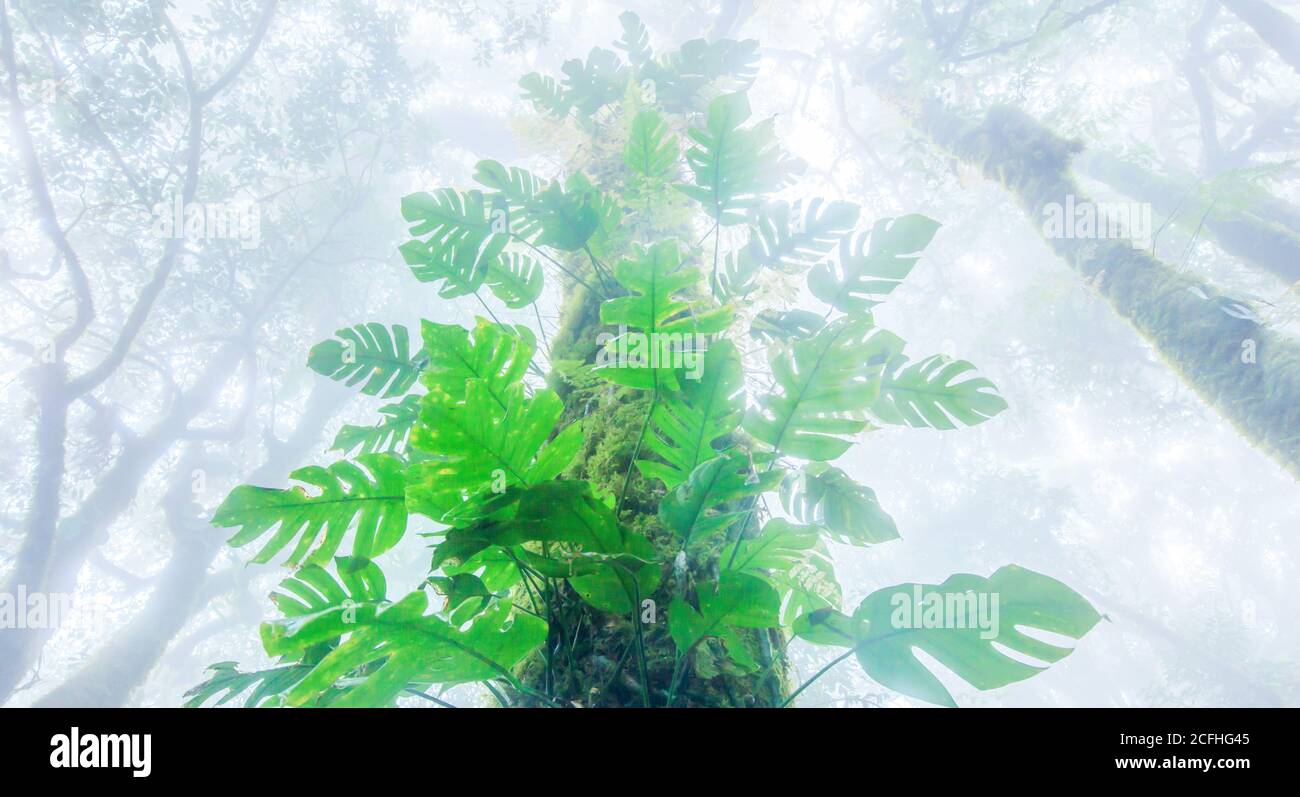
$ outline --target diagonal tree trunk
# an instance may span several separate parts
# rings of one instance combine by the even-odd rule
[[[1254,445],[1272,457],[1295,477],[1300,478],[1300,343],[1255,321],[1225,313],[1230,301],[1217,289],[1175,269],[1122,240],[1095,240],[1044,236],[1048,244],[1148,341],[1182,380]],[[1052,203],[1064,204],[1070,195],[1076,204],[1089,201],[1070,174],[1070,158],[1079,148],[1077,143],[1060,139],[1018,108],[996,107],[978,122],[961,117],[936,100],[915,101],[892,79],[878,71],[866,75],[872,86],[897,107],[916,128],[961,161],[977,167],[1010,191],[1040,232],[1045,209]]]
[[[1251,212],[1233,211],[1220,218],[1210,215],[1205,218],[1205,226],[1225,252],[1248,261],[1289,283],[1300,280],[1300,236]],[[1075,158],[1074,165],[1080,173],[1104,183],[1132,198],[1152,205],[1158,215],[1167,217],[1178,211],[1188,192],[1187,187],[1172,179],[1155,174],[1107,153],[1087,150]],[[1192,208],[1191,213],[1198,215],[1206,208]]]
[[[1290,16],[1262,0],[1221,0],[1224,6],[1254,30],[1260,38],[1296,71],[1300,73],[1300,23]]]
[[[193,500],[190,473],[202,460],[192,453],[185,457],[162,502],[174,539],[173,552],[142,611],[77,672],[37,702],[35,706],[114,707],[125,703],[133,690],[142,683],[201,602],[209,566],[222,547],[222,539]],[[322,429],[350,394],[333,383],[317,382],[295,429],[286,441],[273,447],[265,463],[252,476],[259,484],[279,479],[298,462],[318,440]]]

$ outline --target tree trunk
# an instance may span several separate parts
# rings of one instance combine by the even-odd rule
[[[628,617],[596,612],[563,584],[558,598],[563,627],[577,630],[573,640],[561,639],[555,623],[547,647],[561,652],[551,657],[549,676],[545,654],[538,654],[524,664],[520,680],[532,689],[552,695],[567,704],[595,707],[643,705],[634,622],[643,618],[640,609]],[[566,406],[565,423],[584,418],[584,444],[574,465],[562,478],[588,480],[596,491],[620,495],[650,404],[650,393],[607,384],[584,390],[555,380]],[[688,659],[672,705],[676,707],[778,707],[790,691],[787,668],[776,652],[784,648],[785,638],[775,630],[746,632],[744,641],[762,668],[758,673],[742,673],[731,665],[721,644],[711,639],[700,644]],[[653,617],[641,623],[650,706],[665,707],[673,678],[676,648],[668,633],[666,609],[673,594],[688,594],[688,574],[673,567],[678,543],[656,518],[663,486],[633,470],[619,517],[626,527],[650,538],[662,563],[661,582],[654,594],[640,596],[653,602]],[[558,333],[552,341],[551,360],[594,362],[598,346],[600,298],[574,284],[567,290]],[[694,572],[695,579],[716,578],[716,573]],[[528,705],[530,701],[516,697],[515,704]]]
[[[1047,243],[1124,318],[1132,324],[1188,386],[1235,427],[1253,445],[1270,455],[1292,475],[1300,478],[1300,342],[1269,329],[1257,321],[1230,315],[1230,299],[1211,286],[1180,272],[1122,240],[1044,237]],[[895,81],[878,72],[868,76],[881,95],[895,104],[914,126],[958,159],[977,167],[1012,193],[1040,233],[1047,206],[1073,196],[1076,205],[1089,201],[1070,175],[1069,160],[1080,146],[1057,137],[1019,109],[994,107],[981,122],[963,119],[933,99],[919,102],[909,98]]]
[[[1205,226],[1225,252],[1248,261],[1280,278],[1289,284],[1300,280],[1300,236],[1249,211],[1232,211],[1222,218],[1215,218],[1213,213],[1205,218]],[[1194,219],[1206,211],[1205,207],[1188,207],[1184,201],[1189,189],[1176,181],[1150,172],[1107,153],[1088,151],[1078,156],[1073,163],[1080,173],[1104,183],[1134,199],[1151,204],[1158,216],[1167,217],[1180,209]]]
[[[1256,34],[1288,64],[1296,71],[1300,73],[1300,23],[1285,13],[1260,0],[1222,0],[1224,6],[1254,30]]]
[[[223,545],[222,537],[211,525],[205,512],[192,500],[191,473],[200,463],[199,457],[186,456],[164,498],[164,509],[174,540],[172,556],[159,577],[142,611],[77,672],[37,702],[35,706],[112,707],[121,706],[144,680],[201,603],[209,567]],[[308,453],[326,424],[350,394],[336,384],[318,381],[310,395],[304,413],[287,441],[272,447],[265,463],[252,474],[251,483],[264,484],[281,479]]]

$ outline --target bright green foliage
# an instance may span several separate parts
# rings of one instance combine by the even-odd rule
[[[637,248],[633,257],[619,262],[614,273],[616,279],[631,295],[605,300],[600,309],[601,323],[627,329],[606,344],[606,353],[613,357],[614,363],[597,370],[613,383],[644,389],[677,389],[677,370],[684,365],[684,355],[702,356],[702,352],[693,347],[694,336],[721,332],[730,324],[730,308],[695,309],[691,303],[674,295],[699,283],[699,274],[695,269],[681,267],[678,243],[670,238],[643,249]],[[626,359],[619,354],[626,351]]]
[[[747,220],[746,211],[761,206],[767,193],[781,188],[803,166],[782,154],[776,139],[772,117],[744,128],[751,115],[748,99],[744,93],[720,95],[710,103],[705,129],[690,129],[690,136],[697,144],[686,153],[687,162],[694,176],[694,184],[678,184],[679,190],[700,203],[706,212],[722,226],[740,224]]]
[[[843,312],[850,313],[863,312],[880,303],[909,273],[919,258],[919,254],[930,242],[940,226],[938,222],[918,214],[910,214],[893,220],[885,219],[876,222],[869,236],[865,233],[854,238],[846,236],[841,240],[838,266],[830,260],[813,268],[808,277],[809,288],[816,297]]]
[[[331,704],[339,707],[362,707],[388,704],[411,684],[453,684],[509,676],[509,669],[544,641],[548,627],[544,621],[513,609],[506,603],[497,603],[475,618],[468,627],[458,627],[436,615],[426,614],[429,599],[424,591],[416,591],[372,614],[358,612],[354,622],[348,625],[349,638],[322,658],[306,676],[285,695],[288,704],[300,707],[319,700],[345,675],[369,664],[359,682],[347,687],[346,693]],[[304,625],[275,639],[273,652],[288,656],[322,642],[334,630]]]
[[[884,374],[879,397],[871,405],[871,413],[882,422],[947,430],[956,428],[954,421],[970,426],[982,423],[1006,409],[1008,405],[997,393],[992,382],[982,377],[958,378],[974,370],[975,366],[965,360],[954,360],[942,355],[935,355],[908,365],[905,357],[896,354],[889,362]]]
[[[833,564],[822,538],[824,528],[797,525],[780,518],[774,518],[766,523],[758,536],[743,538],[723,549],[719,557],[725,569],[746,572],[765,580],[780,594],[782,603],[781,624],[788,627],[795,618],[816,610],[827,608],[837,609],[841,605],[842,591],[835,575]]]
[[[868,427],[859,414],[877,398],[880,387],[880,375],[885,363],[901,349],[902,341],[892,334],[873,327],[868,319],[844,317],[833,322],[809,340],[796,341],[787,348],[774,349],[769,359],[776,382],[775,391],[758,397],[759,409],[751,409],[744,418],[744,430],[774,451],[807,460],[830,461],[842,455],[852,443],[843,436],[857,434]]]
[[[548,443],[564,408],[558,396],[551,390],[538,390],[532,398],[525,398],[522,384],[517,384],[505,389],[503,407],[484,380],[469,379],[463,404],[435,387],[424,399],[419,423],[412,434],[411,445],[439,459],[411,466],[407,494],[410,509],[445,523],[474,516],[477,508],[475,498],[492,492],[495,485],[534,485],[554,478],[570,464],[581,442],[581,424],[572,424]]]
[[[628,139],[623,152],[623,163],[640,177],[655,180],[662,180],[671,176],[677,166],[679,155],[677,140],[659,114],[651,108],[637,113],[632,122]]]
[[[378,323],[369,323],[339,330],[335,339],[326,340],[313,347],[309,353],[308,366],[316,372],[351,386],[364,382],[361,388],[363,394],[388,398],[405,394],[415,381],[424,365],[424,353],[410,354],[408,330],[403,325],[393,325],[391,334],[386,326]]]
[[[319,564],[333,557],[350,526],[356,521],[352,555],[369,559],[395,546],[406,530],[405,475],[402,461],[387,454],[365,454],[352,461],[342,460],[326,468],[311,465],[294,471],[289,477],[315,489],[313,494],[298,486],[282,490],[244,485],[234,489],[217,510],[212,522],[221,528],[241,527],[228,543],[239,548],[265,536],[273,528],[277,529],[253,559],[255,563],[266,563],[297,537],[298,542],[285,561],[289,564]]]
[[[680,392],[663,394],[650,417],[650,428],[645,438],[645,449],[659,456],[664,461],[638,460],[636,465],[645,476],[660,479],[670,491],[686,480],[697,466],[716,455],[715,443],[738,428],[744,411],[743,372],[738,351],[730,341],[722,340],[707,348],[699,379],[682,379]]]
[[[220,695],[213,706],[222,706],[247,693],[243,706],[250,708],[282,705],[282,694],[299,682],[310,671],[308,666],[292,664],[251,672],[240,672],[235,661],[225,661],[212,664],[207,667],[211,674],[209,679],[186,691],[184,708],[196,708],[202,706],[215,696]]]
[[[780,480],[781,473],[767,472],[760,476],[753,474],[747,458],[739,453],[715,457],[702,463],[691,472],[690,477],[662,500],[659,510],[659,516],[664,525],[673,532],[684,551],[692,542],[704,544],[713,541],[749,512],[739,504],[740,499],[754,496],[769,489]]]
[[[745,669],[756,669],[758,665],[746,649],[737,632],[741,628],[772,628],[780,625],[780,597],[776,590],[760,577],[739,571],[725,571],[716,582],[701,584],[698,590],[699,610],[677,597],[669,607],[669,631],[678,649],[687,652],[708,636],[722,639],[732,660]]]
[[[483,283],[490,266],[498,259],[508,242],[507,230],[490,216],[491,210],[481,192],[442,189],[433,193],[415,193],[402,198],[402,212],[405,219],[412,223],[411,232],[416,238],[402,245],[400,251],[416,278],[423,282],[443,282],[439,295],[446,299],[474,294]]]
[[[784,481],[781,488],[781,501],[785,509],[801,521],[818,524],[823,527],[831,538],[841,543],[859,545],[871,545],[898,539],[899,535],[894,521],[880,506],[873,490],[854,481],[839,468],[817,462],[810,463]]]
[[[487,285],[495,296],[512,309],[520,309],[533,303],[541,296],[544,286],[544,273],[537,260],[522,254],[510,252],[503,255],[490,263],[485,278]]]
[[[521,381],[533,356],[536,346],[532,332],[525,327],[506,328],[479,318],[472,334],[461,326],[440,324],[426,320],[422,324],[422,332],[428,357],[422,382],[430,391],[438,391],[454,402],[464,402],[470,380],[481,380],[487,392],[500,407],[506,407],[506,390]]]
[[[403,448],[419,413],[420,395],[408,393],[401,401],[379,407],[377,412],[386,417],[377,424],[368,426],[346,424],[338,430],[330,449],[341,452],[345,456],[356,453],[395,453]]]
[[[996,646],[1051,664],[1065,657],[1071,651],[1027,635],[1019,627],[1031,628],[1080,639],[1102,618],[1087,601],[1060,581],[1010,564],[998,570],[989,579],[969,574],[955,574],[939,585],[904,583],[868,594],[851,617],[829,610],[814,611],[794,623],[798,635],[813,642],[851,648],[867,674],[883,685],[928,702],[949,706],[956,705],[946,687],[914,656],[913,649],[922,650],[976,688],[986,691],[1034,676],[1044,668],[1009,657]],[[979,609],[980,601],[990,608],[996,598],[997,610]]]
[[[406,328],[369,323],[347,329],[311,350],[310,367],[373,396],[404,397],[379,408],[380,424],[342,427],[333,447],[358,457],[290,474],[303,485],[284,490],[239,486],[218,509],[213,523],[235,529],[232,546],[264,541],[253,562],[266,563],[282,551],[296,570],[271,597],[284,616],[261,627],[263,649],[278,660],[273,668],[245,673],[225,661],[187,695],[187,706],[245,698],[245,705],[381,706],[437,685],[495,681],[504,702],[538,705],[711,704],[734,690],[778,703],[787,693],[781,645],[795,632],[813,642],[848,647],[878,682],[924,700],[951,705],[951,696],[911,652],[919,647],[980,689],[1000,686],[1039,671],[1001,653],[995,643],[1051,663],[1068,652],[1027,637],[1016,624],[1081,637],[1097,622],[1096,611],[1063,584],[1012,566],[986,580],[963,574],[921,592],[998,594],[1001,626],[989,639],[967,626],[897,626],[893,596],[911,584],[871,593],[852,616],[843,614],[829,543],[874,545],[900,536],[873,491],[830,464],[876,421],[946,429],[983,422],[1007,407],[990,383],[964,362],[932,357],[909,365],[900,338],[875,326],[870,310],[907,276],[939,225],[919,214],[876,222],[869,235],[858,232],[860,208],[845,201],[772,199],[798,169],[777,146],[772,118],[753,123],[745,90],[756,74],[757,42],[696,40],[656,56],[644,24],[628,11],[617,47],[564,63],[562,80],[531,74],[520,82],[537,109],[596,136],[579,168],[551,181],[487,159],[476,164],[477,191],[446,187],[402,200],[413,238],[400,248],[414,275],[449,300],[488,290],[510,309],[536,308],[550,267],[568,290],[546,386],[534,361],[539,344],[532,329],[477,320],[473,328],[422,321],[423,349],[412,355]],[[392,604],[377,558],[403,539],[411,512],[429,517],[430,568],[417,589]],[[744,308],[766,269],[807,276],[809,288],[830,310]],[[746,245],[724,254],[720,227],[744,223],[750,232]],[[713,247],[685,250],[676,240],[691,226],[711,232]],[[708,217],[688,218],[693,204],[662,189],[685,173],[692,182],[678,186]],[[793,521],[770,517],[766,495],[777,491]],[[742,345],[732,309],[753,320]],[[691,125],[705,98],[711,97],[702,130]],[[609,147],[609,131],[629,131],[622,148]],[[351,556],[332,559],[353,529]],[[684,133],[694,142],[684,157],[677,142]],[[770,372],[746,370],[765,355]],[[408,395],[418,377],[427,393]]]

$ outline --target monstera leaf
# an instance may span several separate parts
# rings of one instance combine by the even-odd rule
[[[310,644],[333,643],[351,631],[353,626],[374,616],[375,612],[386,603],[386,580],[382,571],[375,563],[356,557],[338,557],[336,561],[337,580],[323,568],[315,565],[304,566],[279,584],[279,592],[272,593],[271,600],[286,617],[263,624],[260,630],[264,648],[271,655],[291,655],[302,652],[304,640],[313,640]],[[283,645],[280,640],[291,636],[295,641],[290,645]]]
[[[385,418],[377,424],[368,426],[344,424],[338,431],[331,446],[331,450],[338,451],[347,456],[357,453],[393,453],[403,448],[410,431],[418,417],[420,396],[415,394],[408,394],[399,402],[382,406],[378,411]]]
[[[547,481],[502,495],[492,515],[470,526],[448,530],[445,540],[435,547],[432,568],[467,562],[493,546],[512,550],[511,556],[523,559],[529,566],[551,577],[568,579],[575,592],[598,609],[613,612],[630,612],[638,595],[649,595],[659,581],[653,546],[644,536],[627,531],[618,521],[611,509],[593,496],[586,481]],[[525,543],[545,543],[548,547],[542,556],[520,547]]]
[[[1058,580],[1009,564],[987,578],[969,574],[955,574],[939,585],[905,583],[875,591],[866,597],[851,617],[832,610],[815,611],[795,621],[796,634],[812,642],[850,648],[868,675],[884,686],[936,705],[956,706],[951,694],[912,651],[920,649],[979,690],[994,689],[1035,675],[1046,669],[1008,656],[1004,649],[1050,664],[1067,656],[1072,650],[1045,642],[1020,630],[1028,627],[1080,640],[1102,618],[1086,600]]]
[[[625,52],[628,63],[637,68],[647,62],[653,57],[653,51],[650,44],[648,30],[637,14],[631,11],[625,11],[618,16],[623,29],[623,33],[619,41],[615,43],[615,47]]]
[[[603,301],[600,308],[601,324],[620,327],[620,334],[606,342],[604,359],[613,358],[615,362],[599,367],[597,372],[616,384],[643,389],[676,390],[678,386],[677,370],[691,365],[705,355],[699,337],[723,331],[730,324],[730,308],[699,309],[675,295],[697,284],[700,276],[695,269],[681,267],[677,241],[668,238],[645,249],[637,248],[633,257],[619,262],[615,269],[615,278],[630,294]]]
[[[242,672],[235,661],[223,661],[208,666],[209,678],[184,693],[184,708],[198,708],[214,697],[220,697],[211,705],[222,706],[248,693],[243,705],[247,708],[263,706],[278,706],[283,704],[283,694],[295,685],[310,672],[311,666],[295,663],[256,671]]]
[[[531,486],[552,479],[571,463],[582,441],[581,423],[572,423],[551,440],[551,436],[564,410],[563,402],[551,389],[537,391],[532,398],[525,398],[523,384],[512,385],[503,392],[504,407],[490,391],[486,379],[469,379],[463,404],[436,387],[425,397],[419,422],[411,435],[412,446],[438,459],[411,466],[406,498],[411,509],[443,522],[470,517],[480,508],[473,499],[510,485]]]
[[[580,116],[588,117],[607,104],[622,98],[628,79],[628,71],[615,52],[596,47],[591,50],[586,60],[572,59],[562,65],[564,96],[565,103],[578,110]]]
[[[855,239],[845,236],[841,241],[838,266],[830,260],[817,266],[809,273],[808,284],[811,292],[818,298],[845,313],[861,313],[882,302],[909,273],[919,258],[919,254],[930,242],[940,226],[938,222],[918,214],[910,214],[896,219],[884,219],[877,222],[868,236],[864,233]]]
[[[860,416],[876,400],[880,389],[880,374],[886,362],[903,347],[901,339],[871,326],[869,319],[843,317],[831,323],[815,336],[772,351],[768,357],[776,382],[774,391],[759,397],[759,408],[747,411],[743,425],[745,430],[776,453],[817,461],[831,461],[844,453],[852,442],[843,437],[861,432],[868,425]]]
[[[855,482],[841,469],[821,463],[810,463],[799,471],[791,474],[782,484],[781,501],[784,508],[802,522],[820,524],[836,542],[855,545],[873,545],[897,539],[899,535],[894,521],[880,506],[873,490]]]
[[[670,491],[686,480],[697,466],[716,455],[715,443],[738,428],[744,409],[744,379],[739,353],[730,341],[720,340],[707,349],[699,379],[682,379],[680,392],[663,394],[650,416],[651,428],[645,439],[645,448],[662,458],[662,462],[638,460],[636,465],[646,477],[659,478]]]
[[[510,235],[538,246],[548,246],[565,251],[580,251],[598,230],[611,228],[617,222],[618,206],[591,185],[581,173],[574,173],[562,184],[559,180],[548,183],[517,167],[507,168],[496,161],[487,160],[477,163],[474,180],[494,191],[493,202],[501,205],[507,214],[507,225]]]
[[[750,670],[757,669],[757,663],[748,652],[736,629],[745,628],[772,628],[780,625],[780,596],[766,581],[754,575],[738,571],[723,571],[716,582],[699,584],[697,590],[699,605],[698,610],[680,597],[674,597],[669,607],[668,622],[669,632],[680,655],[685,655],[706,637],[716,637],[722,640],[731,658],[741,667]]]
[[[421,325],[428,360],[421,382],[431,391],[437,390],[457,403],[465,400],[469,380],[482,380],[486,391],[501,408],[506,406],[506,389],[521,382],[537,347],[531,330],[524,326],[509,327],[491,323],[479,317],[472,333],[460,325],[445,325],[425,320]]]
[[[702,98],[707,99],[705,90],[711,86],[730,91],[748,89],[758,72],[758,42],[752,39],[740,41],[725,39],[710,41],[695,39],[683,43],[679,50],[644,63],[638,73],[640,82],[653,81],[656,99],[664,108],[674,112],[692,111],[702,104]]]
[[[517,253],[507,253],[492,262],[489,266],[485,278],[487,285],[494,295],[512,309],[520,309],[533,303],[541,296],[544,286],[544,273],[540,264],[533,258]]]
[[[795,618],[816,610],[828,608],[839,610],[843,592],[836,579],[833,564],[822,538],[823,529],[815,526],[796,525],[779,517],[768,521],[757,536],[742,538],[724,548],[718,558],[724,569],[750,573],[768,582],[781,596],[781,623],[788,627]]]
[[[314,346],[309,353],[308,365],[311,369],[336,381],[342,381],[350,387],[365,382],[361,389],[364,394],[388,398],[405,394],[417,379],[426,359],[422,352],[411,355],[407,328],[401,325],[393,325],[391,333],[383,324],[367,323],[336,331],[336,339],[326,340]]]
[[[444,282],[438,295],[448,299],[475,293],[482,284],[489,267],[501,254],[509,239],[504,221],[495,219],[482,193],[475,190],[461,192],[451,189],[441,189],[433,193],[415,193],[402,198],[403,217],[412,224],[411,233],[415,238],[398,248],[417,279],[426,282]]]
[[[747,220],[747,211],[761,206],[767,194],[782,187],[793,174],[801,170],[801,164],[786,157],[779,148],[774,131],[774,120],[770,118],[746,128],[742,127],[752,114],[745,93],[723,94],[710,103],[705,129],[691,129],[690,136],[697,144],[686,152],[687,161],[694,177],[693,184],[678,184],[678,189],[701,204],[706,212],[722,226],[741,224]]]
[[[753,223],[750,239],[745,248],[762,267],[777,268],[788,273],[794,273],[815,263],[832,250],[857,224],[860,210],[856,204],[835,200],[831,201],[815,198],[808,202],[798,201],[791,205],[781,200],[764,206]]]
[[[456,626],[436,615],[427,615],[428,597],[421,589],[370,615],[358,615],[348,638],[320,660],[286,696],[288,705],[303,706],[317,701],[347,678],[345,693],[331,704],[340,707],[371,707],[388,705],[410,685],[423,686],[432,683],[448,685],[499,678],[514,681],[510,669],[545,641],[548,626],[544,620],[514,610],[508,603],[496,603],[465,626]],[[306,627],[275,638],[275,650],[283,653],[302,649],[319,641]]]
[[[751,324],[750,334],[757,339],[768,342],[789,342],[794,340],[810,338],[825,326],[826,321],[823,315],[808,311],[800,310],[776,311],[769,310],[760,312]]]
[[[733,454],[716,457],[702,463],[693,470],[688,479],[662,499],[659,510],[660,521],[680,540],[680,550],[686,550],[692,541],[706,542],[723,534],[737,520],[751,513],[739,504],[740,499],[751,497],[776,485],[782,474],[770,471],[759,476],[752,474],[748,460],[744,455]]]
[[[394,547],[406,530],[406,480],[402,461],[386,454],[366,454],[353,461],[342,460],[326,468],[311,465],[292,472],[290,478],[316,490],[314,494],[301,487],[275,489],[243,485],[236,487],[216,510],[212,523],[223,528],[241,527],[228,543],[239,548],[265,536],[273,528],[277,529],[251,561],[265,564],[297,537],[299,541],[286,560],[286,564],[318,564],[328,561],[336,552],[350,526],[357,521],[352,551],[356,557],[371,558]]]
[[[871,406],[871,414],[884,423],[949,430],[956,429],[956,422],[969,426],[980,424],[1007,409],[1008,405],[997,393],[993,383],[984,377],[958,378],[975,370],[975,366],[965,360],[954,360],[942,355],[935,355],[908,365],[906,357],[897,354],[890,361],[885,371],[879,396]]]
[[[662,180],[671,176],[678,157],[677,140],[659,114],[653,110],[643,110],[634,117],[623,153],[623,161],[628,168],[641,177],[653,180]]]

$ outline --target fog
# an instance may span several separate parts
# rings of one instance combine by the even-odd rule
[[[807,166],[782,199],[819,197],[860,204],[862,223],[919,212],[943,224],[910,274],[872,314],[920,357],[937,352],[974,363],[1009,405],[988,422],[946,431],[881,423],[834,463],[873,491],[902,538],[873,546],[829,543],[846,613],[877,588],[1020,565],[1069,584],[1104,616],[1068,656],[1037,676],[986,692],[934,664],[959,706],[1299,706],[1300,405],[1283,389],[1300,386],[1300,281],[1300,40],[1271,35],[1287,27],[1244,2],[774,2],[326,2],[10,3],[4,4],[4,116],[0,331],[0,592],[67,597],[59,623],[0,629],[0,705],[177,706],[217,661],[249,670],[272,665],[257,628],[282,614],[267,596],[289,572],[280,558],[261,565],[209,521],[236,484],[285,487],[294,468],[338,460],[330,445],[342,425],[375,423],[380,400],[308,369],[311,347],[354,323],[471,325],[487,314],[554,339],[569,283],[550,272],[537,304],[513,311],[490,296],[442,299],[436,286],[415,281],[397,248],[410,237],[401,197],[446,186],[473,187],[476,163],[490,158],[552,180],[591,162],[579,121],[544,124],[518,85],[526,73],[560,76],[564,62],[620,40],[622,12],[639,14],[658,53],[702,37],[758,40],[758,73],[748,93],[754,119],[773,119],[780,146]],[[936,105],[960,120],[1011,107],[1069,144],[1080,196],[1136,213],[1124,229],[1137,233],[1147,212],[1150,239],[1081,249],[1053,234],[1022,184],[952,142],[924,115]],[[1210,294],[1196,299],[1219,316],[1175,317],[1159,282],[1112,287],[1123,263],[1092,269],[1109,245],[1145,254]],[[797,706],[925,706],[848,665],[833,669],[798,696]],[[428,520],[412,514],[406,538],[380,558],[392,597],[419,588],[429,569]],[[1214,318],[1260,330],[1258,358],[1235,338],[1225,345],[1243,368],[1269,369],[1268,383],[1224,376],[1223,346],[1211,352]],[[823,312],[798,278],[775,273],[751,301]],[[797,640],[789,647],[793,684],[802,683],[842,651]],[[492,704],[480,686],[463,683],[441,696],[459,706]],[[1300,30],[1300,3],[1275,0],[1264,7]],[[742,229],[726,228],[722,249],[744,244]],[[184,206],[204,208],[203,224],[187,224]],[[1031,168],[1049,171],[1053,158],[1038,153]]]

